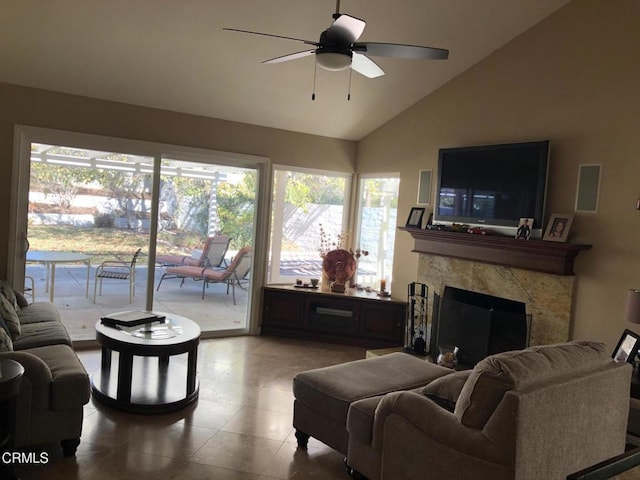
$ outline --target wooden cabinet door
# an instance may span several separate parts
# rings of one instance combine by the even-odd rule
[[[304,297],[293,293],[268,290],[264,289],[262,327],[270,327],[298,329],[303,328],[304,322]]]
[[[372,339],[376,339],[386,341],[390,344],[401,345],[404,343],[404,339],[406,315],[406,306],[403,304],[387,304],[364,302],[360,305],[360,317],[359,321],[360,329],[360,335]]]

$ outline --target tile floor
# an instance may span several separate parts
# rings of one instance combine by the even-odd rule
[[[200,395],[197,403],[180,412],[162,415],[137,415],[122,413],[103,406],[92,400],[86,407],[82,439],[76,458],[63,458],[56,445],[46,447],[50,458],[48,465],[21,466],[17,471],[22,480],[105,480],[190,479],[243,480],[310,479],[325,480],[348,479],[343,466],[343,455],[311,438],[307,451],[298,450],[292,426],[293,397],[291,387],[292,378],[299,371],[336,364],[365,357],[365,350],[361,348],[269,337],[244,336],[203,340],[200,345],[198,363]],[[99,369],[100,354],[97,350],[79,350],[78,354],[89,373]]]

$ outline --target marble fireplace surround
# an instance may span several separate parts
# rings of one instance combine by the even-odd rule
[[[526,304],[526,312],[532,316],[530,345],[538,345],[563,342],[569,340],[569,329],[573,302],[574,276],[562,276],[456,258],[420,253],[419,258],[417,282],[427,284],[429,291],[429,306],[433,307],[433,294],[442,295],[445,285],[522,302]]]
[[[524,241],[506,238],[484,237],[460,233],[438,232],[409,228],[399,228],[410,233],[415,240],[414,252],[419,254],[417,281],[429,287],[429,309],[433,306],[433,293],[442,296],[445,285],[522,302],[526,305],[526,313],[532,316],[530,345],[540,345],[568,341],[572,314],[575,277],[573,271],[573,261],[580,251],[591,248],[590,245],[553,244],[534,240]]]

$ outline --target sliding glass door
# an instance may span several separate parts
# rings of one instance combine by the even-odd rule
[[[249,332],[252,317],[251,304],[256,301],[252,281],[256,274],[255,261],[257,230],[266,238],[266,221],[259,221],[259,191],[266,198],[266,159],[254,157],[144,143],[25,127],[18,139],[20,144],[14,176],[20,190],[14,199],[15,215],[10,225],[15,236],[12,240],[9,274],[17,288],[21,288],[23,278],[28,300],[53,301],[75,342],[95,339],[94,323],[103,315],[124,310],[156,310],[184,315],[200,323],[204,335],[223,332]],[[179,265],[155,261],[163,255],[202,260],[204,247],[212,237],[229,238],[219,262],[212,264],[208,259],[198,265],[210,272],[210,277],[192,271],[171,273]],[[233,261],[242,252],[242,263]],[[257,251],[264,257],[264,248]]]
[[[159,219],[156,247],[156,291],[154,295],[154,310],[171,311],[197,320],[204,331],[226,331],[246,328],[249,308],[257,185],[258,175],[255,169],[187,161],[169,158],[163,159],[160,172]]]

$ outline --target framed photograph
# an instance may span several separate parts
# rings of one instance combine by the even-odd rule
[[[625,329],[611,357],[617,362],[627,362],[633,364],[640,345],[640,336],[630,330]]]
[[[559,242],[566,242],[574,216],[573,214],[563,214],[557,213],[552,215],[547,225],[543,240]]]
[[[413,207],[408,218],[406,223],[406,227],[410,227],[421,228],[422,222],[423,217],[425,212],[425,208],[421,207]]]
[[[529,240],[534,221],[534,218],[523,218],[525,217],[519,219],[518,227],[516,233],[515,238],[520,239]]]

